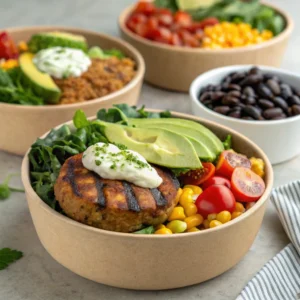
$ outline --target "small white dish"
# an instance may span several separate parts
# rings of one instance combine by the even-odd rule
[[[218,68],[205,73],[197,77],[192,83],[190,87],[191,108],[194,115],[213,121],[231,128],[243,134],[259,145],[267,155],[272,164],[280,163],[288,160],[300,154],[300,115],[281,120],[267,121],[251,121],[232,118],[215,112],[204,106],[198,99],[200,90],[209,84],[219,84],[223,78],[230,73],[237,71],[242,71],[250,69],[253,65],[240,65],[238,66],[233,66]],[[258,66],[264,73],[271,73],[278,76],[283,82],[295,87],[300,86],[300,75],[295,73],[272,67]]]

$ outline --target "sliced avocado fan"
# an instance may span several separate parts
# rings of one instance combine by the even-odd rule
[[[148,162],[162,166],[173,168],[184,168],[197,169],[202,167],[201,163],[195,150],[191,142],[186,137],[165,129],[149,128],[137,128],[99,121],[95,121],[95,123],[102,125],[105,136],[112,143],[123,144],[131,150],[135,151],[142,155]]]

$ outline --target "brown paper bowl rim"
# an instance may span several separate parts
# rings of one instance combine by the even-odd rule
[[[221,55],[226,53],[234,55],[235,53],[251,51],[255,51],[278,43],[285,39],[290,35],[293,30],[294,26],[294,22],[291,16],[286,12],[280,8],[274,5],[269,3],[263,2],[263,4],[273,9],[277,12],[284,18],[286,22],[286,26],[284,30],[278,35],[265,42],[258,44],[242,47],[223,49],[209,49],[195,48],[179,46],[162,44],[162,43],[155,42],[139,36],[128,29],[125,23],[127,20],[135,5],[132,5],[124,9],[119,16],[118,23],[120,30],[137,42],[153,48],[164,50],[168,50],[177,52],[182,53],[187,53],[212,54]]]
[[[198,235],[205,235],[218,230],[226,230],[229,226],[233,226],[237,223],[242,221],[249,216],[259,210],[262,205],[267,201],[270,195],[273,184],[273,170],[270,162],[263,150],[256,145],[256,144],[240,133],[227,127],[198,117],[172,111],[172,116],[186,119],[198,122],[203,122],[209,125],[217,126],[229,134],[236,136],[250,144],[250,147],[256,150],[265,163],[266,174],[268,174],[267,179],[265,181],[266,189],[261,197],[252,208],[233,220],[220,226],[207,230],[203,230],[198,232],[194,232],[183,234],[161,235],[147,234],[122,233],[100,229],[83,224],[59,213],[50,207],[36,194],[31,185],[29,175],[29,161],[28,156],[30,149],[26,152],[22,162],[21,174],[24,187],[28,197],[36,200],[38,199],[40,207],[46,211],[47,213],[55,215],[61,221],[77,227],[84,230],[101,234],[114,238],[135,239],[145,238],[154,239],[182,239]],[[69,125],[73,125],[72,120],[54,127],[57,128],[64,124]],[[155,112],[159,112],[162,110],[150,109],[148,111]],[[42,138],[48,134],[48,132],[42,136]],[[95,119],[95,116],[88,119]]]
[[[91,30],[83,29],[77,27],[63,26],[55,25],[57,26],[38,26],[16,27],[11,27],[3,29],[0,29],[0,31],[7,31],[10,33],[21,31],[34,30],[41,30],[39,31],[48,30],[75,31],[79,34],[83,35],[88,34],[92,34],[102,39],[107,39],[125,47],[128,51],[135,61],[137,65],[137,69],[136,73],[134,77],[129,83],[119,90],[116,91],[105,96],[86,101],[69,104],[58,104],[52,105],[46,104],[38,106],[39,105],[25,105],[4,103],[0,103],[0,109],[5,108],[14,107],[14,109],[18,109],[26,111],[31,110],[36,110],[40,111],[47,110],[66,110],[69,108],[81,108],[101,102],[106,102],[112,100],[117,97],[125,93],[130,90],[135,86],[143,79],[145,71],[145,63],[143,58],[139,51],[130,44],[120,38],[112,36]]]

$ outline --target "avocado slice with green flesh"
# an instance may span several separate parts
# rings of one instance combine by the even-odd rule
[[[25,84],[29,87],[31,87],[35,94],[39,96],[44,99],[45,103],[54,104],[58,103],[61,94],[60,90],[53,80],[48,74],[40,72],[34,64],[33,61],[34,54],[28,52],[20,55],[19,59],[19,63],[21,71],[23,75],[23,79]]]
[[[94,122],[103,126],[105,135],[108,140],[113,143],[122,144],[126,146],[131,150],[135,151],[142,155],[148,162],[171,168],[186,168],[197,169],[203,167],[191,142],[186,138],[169,130],[159,129],[137,128],[99,121]]]
[[[214,160],[217,156],[220,153],[225,149],[221,141],[217,136],[204,126],[196,122],[188,120],[176,118],[138,119],[129,118],[129,124],[138,127],[156,127],[169,130],[186,137],[195,140],[202,145],[202,150],[197,146],[197,152],[200,158],[208,160]]]

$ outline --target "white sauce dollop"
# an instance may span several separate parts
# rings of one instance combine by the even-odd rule
[[[36,66],[40,71],[48,74],[53,77],[60,79],[63,78],[74,77],[78,77],[87,70],[91,64],[91,60],[82,50],[62,47],[54,47],[46,49],[40,51],[34,56],[33,61]]]
[[[147,162],[143,156],[136,152],[131,150],[121,150],[116,146],[112,144],[98,143],[89,147],[83,154],[82,160],[84,167],[96,173],[106,179],[125,180],[141,187],[148,188],[156,188],[162,183],[162,179],[151,165]]]

